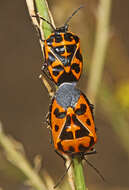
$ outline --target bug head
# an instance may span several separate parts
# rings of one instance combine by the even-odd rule
[[[69,22],[76,13],[82,8],[84,8],[84,6],[81,6],[75,10],[70,17],[69,16],[65,23],[62,27],[55,28],[52,23],[42,17],[39,18],[41,19],[48,23],[51,27],[53,31],[53,32],[58,33],[62,32],[60,33],[66,33],[68,30],[69,25],[68,24]]]
[[[67,24],[61,27],[57,28],[56,28],[54,32],[57,33],[66,33],[68,30],[68,25]]]

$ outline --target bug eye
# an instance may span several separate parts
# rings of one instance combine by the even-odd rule
[[[76,109],[75,112],[77,115],[83,115],[86,111],[86,105],[84,104],[80,104],[80,108]]]
[[[65,117],[66,116],[66,112],[59,112],[59,109],[57,107],[54,112],[54,114],[57,118],[61,118],[60,119]]]

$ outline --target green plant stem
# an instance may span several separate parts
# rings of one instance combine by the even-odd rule
[[[100,0],[99,3],[99,5],[97,17],[97,27],[96,31],[95,44],[93,54],[89,79],[88,86],[88,90],[87,90],[90,97],[93,101],[94,104],[95,100],[99,87],[101,79],[104,63],[107,47],[109,36],[109,21],[110,17],[111,5],[112,0]]]
[[[44,0],[35,0],[36,5],[38,13],[39,13],[39,15],[45,19],[50,22],[50,19],[48,11],[47,2]],[[45,40],[51,33],[51,27],[48,23],[43,21],[42,24],[42,26],[44,34]]]
[[[3,147],[9,161],[18,168],[19,168],[28,179],[31,185],[37,190],[46,190],[46,188],[41,179],[31,166],[22,153],[16,149],[15,145],[4,133],[2,129],[2,125],[0,122],[0,145]]]
[[[89,190],[86,188],[85,181],[83,172],[83,168],[82,161],[79,157],[75,157],[73,160],[73,167],[75,179],[74,179],[76,190]]]

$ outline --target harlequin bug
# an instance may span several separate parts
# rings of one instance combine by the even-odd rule
[[[42,67],[42,71],[46,74],[45,69],[47,66],[50,75],[53,81],[58,85],[59,85],[64,82],[74,82],[79,80],[82,70],[82,61],[83,63],[82,56],[80,46],[80,40],[78,36],[68,30],[68,23],[69,21],[73,16],[82,6],[73,12],[72,16],[68,18],[63,27],[56,28],[49,22],[43,18],[41,16],[40,18],[47,22],[49,24],[50,24],[53,30],[52,34],[45,40],[43,40],[43,46],[45,58],[45,61]]]
[[[52,101],[49,112],[49,117],[52,134],[55,150],[62,154],[66,154],[73,157],[73,156],[78,154],[82,157],[90,151],[93,147],[97,140],[94,122],[93,111],[93,105],[89,102],[87,98],[80,90],[75,87],[75,83],[64,83],[59,86],[59,87]]]

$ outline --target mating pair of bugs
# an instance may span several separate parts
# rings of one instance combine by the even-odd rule
[[[45,61],[42,68],[43,73],[53,80],[58,87],[56,92],[52,100],[49,110],[49,122],[51,129],[55,150],[61,155],[66,154],[72,158],[77,155],[83,160],[86,154],[96,153],[93,148],[97,140],[93,114],[93,105],[89,101],[84,93],[79,90],[76,86],[76,83],[79,79],[81,75],[83,62],[80,46],[80,40],[78,36],[68,30],[68,24],[69,20],[74,16],[81,7],[80,7],[71,14],[73,15],[68,18],[63,27],[56,28],[48,21],[43,18],[40,18],[47,22],[52,27],[53,31],[49,37],[45,40],[43,40],[43,46],[45,58]]]

